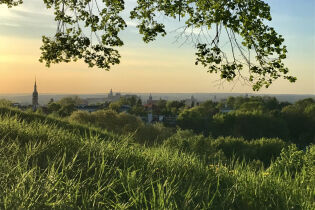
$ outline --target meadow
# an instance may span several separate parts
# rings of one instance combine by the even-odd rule
[[[276,138],[262,138],[249,141],[233,137],[219,137],[215,138],[198,135],[186,130],[180,130],[163,141],[149,145],[137,140],[137,133],[119,134],[106,130],[34,113],[24,112],[13,108],[2,106],[0,110],[0,209],[258,209],[315,209],[315,146],[311,145],[302,150],[295,145]]]

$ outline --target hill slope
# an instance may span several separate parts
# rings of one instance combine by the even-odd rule
[[[313,176],[314,166],[311,161],[315,154],[314,145],[306,152],[299,151],[293,147],[283,153],[281,157],[266,170],[262,169],[253,169],[250,164],[233,162],[224,166],[220,161],[211,165],[207,164],[195,155],[182,152],[163,146],[149,148],[133,143],[130,138],[73,124],[63,121],[23,112],[9,108],[0,108],[0,209],[7,209],[105,209],[314,209],[315,181]],[[290,161],[300,161],[300,167],[292,173],[288,167]]]

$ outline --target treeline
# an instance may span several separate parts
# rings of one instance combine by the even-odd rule
[[[151,106],[151,110],[143,105],[141,100],[134,97],[126,98],[122,97],[119,101],[110,103],[105,103],[98,105],[99,111],[89,113],[86,111],[77,111],[77,107],[83,102],[79,97],[70,97],[64,98],[56,102],[52,101],[45,107],[40,108],[36,113],[45,114],[52,117],[63,118],[89,126],[105,129],[121,134],[134,133],[140,141],[152,144],[153,142],[160,141],[171,134],[175,132],[177,128],[185,130],[191,130],[196,134],[201,134],[215,138],[222,136],[226,136],[239,137],[248,140],[262,138],[279,138],[289,142],[293,142],[299,146],[304,147],[315,142],[315,103],[314,99],[310,98],[298,101],[293,104],[285,102],[279,102],[275,97],[267,97],[254,96],[250,97],[231,97],[220,102],[207,101],[192,107],[187,107],[183,101],[169,101],[161,100]],[[174,126],[167,123],[148,125],[141,120],[146,117],[150,110],[155,115],[172,116],[176,121],[176,125]],[[120,112],[123,105],[130,107],[122,113]]]
[[[201,133],[207,136],[211,136],[215,137],[222,136],[227,136],[242,137],[249,140],[262,137],[275,138],[279,138],[296,143],[298,145],[304,146],[315,142],[315,102],[312,98],[301,100],[293,104],[278,102],[275,98],[267,97],[252,97],[248,98],[238,97],[229,97],[225,102],[216,103],[209,101],[204,103],[199,106],[190,109],[186,109],[181,112],[177,119],[177,125],[183,129],[190,129],[197,133]]]

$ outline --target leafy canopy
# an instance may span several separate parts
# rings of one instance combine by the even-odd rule
[[[196,49],[196,65],[200,64],[204,66],[209,73],[219,73],[222,79],[229,81],[237,79],[242,79],[252,85],[253,90],[258,90],[262,87],[268,88],[275,79],[283,78],[295,83],[296,78],[288,75],[288,71],[283,62],[286,57],[287,51],[283,37],[265,23],[271,20],[270,7],[262,0],[137,0],[137,5],[130,13],[130,18],[138,21],[139,32],[143,37],[144,42],[154,41],[158,35],[164,36],[167,34],[164,23],[159,21],[161,15],[167,17],[184,21],[184,29],[199,29],[200,33],[207,33],[205,40],[197,36],[194,42]],[[40,61],[45,62],[47,67],[55,63],[75,61],[81,59],[91,67],[95,66],[102,69],[109,70],[114,64],[119,64],[121,57],[117,48],[124,44],[119,36],[119,32],[125,29],[127,25],[121,14],[125,9],[125,0],[43,0],[47,8],[53,8],[57,26],[57,31],[54,37],[43,36]],[[3,0],[0,4],[6,4],[10,7],[23,3],[22,0]],[[223,35],[229,40],[229,49],[227,52],[222,45]]]

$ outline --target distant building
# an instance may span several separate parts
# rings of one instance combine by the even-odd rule
[[[91,112],[89,113],[97,111],[103,108],[102,106],[96,105],[86,105],[82,104],[76,107],[77,110],[86,111]]]
[[[110,103],[119,101],[122,98],[129,98],[136,97],[134,98],[138,99],[140,98],[136,95],[129,95],[131,94],[125,95],[121,95],[120,93],[116,93],[114,94],[112,89],[110,89],[110,91],[107,96],[103,97],[91,98],[82,99],[82,105],[88,106],[93,105],[98,105],[106,103]]]
[[[153,116],[152,112],[149,112],[148,114],[147,121],[149,124],[153,122]]]
[[[133,94],[127,94],[125,95],[121,96],[127,99],[130,98],[132,98],[140,99],[141,98],[137,95]]]
[[[225,101],[224,107],[220,109],[220,112],[223,113],[228,113],[234,111],[233,109],[228,107],[227,103]]]
[[[112,89],[110,89],[110,93],[108,94],[108,98],[112,98],[114,96],[113,93]]]
[[[157,100],[153,100],[153,98],[151,94],[150,93],[149,99],[147,101],[147,105],[150,106],[157,105],[161,100],[162,99]]]
[[[82,104],[86,105],[90,105],[101,104],[105,102],[105,98],[87,98],[83,100],[82,99]]]
[[[131,110],[131,106],[127,105],[123,105],[119,108],[119,112],[129,112]]]
[[[198,102],[197,101],[194,97],[193,94],[190,99],[186,99],[185,101],[185,105],[188,107],[192,107],[196,106]]]
[[[36,111],[37,110],[39,106],[38,100],[38,96],[37,87],[36,80],[35,78],[34,90],[32,96],[32,105],[33,111]]]
[[[111,89],[109,93],[107,98],[104,100],[107,102],[115,102],[120,100],[121,96],[121,94],[120,93],[116,93],[114,96],[112,89]]]
[[[12,103],[11,106],[19,108],[21,106],[20,103]]]
[[[228,113],[234,111],[233,109],[229,108],[221,108],[220,111],[222,113]]]

